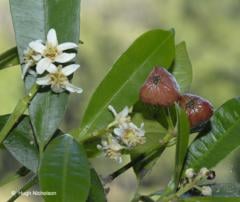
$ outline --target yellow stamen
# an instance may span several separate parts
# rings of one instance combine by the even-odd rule
[[[46,45],[47,47],[44,53],[45,56],[51,59],[54,59],[58,54],[58,52],[57,47],[50,45],[52,44],[48,44]]]

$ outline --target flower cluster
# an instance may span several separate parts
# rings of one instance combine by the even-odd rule
[[[98,149],[102,150],[104,152],[105,156],[111,159],[113,159],[121,163],[122,160],[121,155],[123,149],[131,149],[139,144],[144,144],[145,142],[145,137],[144,124],[142,123],[140,127],[138,127],[131,121],[131,117],[128,115],[132,112],[132,108],[130,108],[126,106],[121,112],[117,113],[117,111],[110,105],[108,108],[112,113],[114,116],[114,120],[113,122],[109,124],[107,128],[112,130],[112,133],[108,134],[107,137],[102,140],[101,145],[97,145]]]
[[[192,129],[198,128],[199,126],[203,126],[209,120],[213,114],[213,108],[210,102],[198,96],[190,94],[185,94],[181,95],[180,93],[179,86],[174,76],[165,69],[160,67],[155,67],[150,73],[144,84],[141,88],[140,93],[140,100],[145,103],[153,105],[156,105],[164,107],[168,107],[174,104],[174,103],[178,103],[181,108],[183,108],[188,116],[189,122]]]
[[[185,177],[182,181],[180,185],[181,186],[185,186],[190,183],[193,183],[192,192],[199,192],[204,196],[211,196],[212,194],[212,190],[210,186],[200,186],[196,184],[202,184],[202,181],[205,180],[213,180],[216,176],[215,172],[212,170],[206,169],[208,168],[202,167],[199,172],[195,172],[193,168],[190,168],[185,171]]]
[[[82,89],[75,86],[70,83],[69,76],[73,74],[81,65],[76,64],[72,64],[73,59],[76,57],[76,53],[69,53],[69,50],[77,49],[78,45],[71,42],[66,42],[59,45],[56,32],[54,29],[50,29],[47,35],[47,39],[45,43],[41,40],[36,40],[29,43],[29,47],[24,51],[23,61],[23,65],[22,78],[24,79],[27,73],[34,75],[36,78],[37,76],[36,83],[41,86],[51,86],[52,91],[56,93],[60,93],[66,90],[70,92],[82,93]]]

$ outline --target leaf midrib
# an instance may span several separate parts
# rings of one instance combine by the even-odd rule
[[[95,115],[94,117],[93,115],[92,121],[91,121],[87,124],[85,124],[85,125],[79,135],[79,136],[84,135],[87,133],[93,124],[95,122],[102,112],[109,104],[115,97],[119,92],[120,91],[125,87],[129,80],[131,80],[133,76],[137,73],[139,69],[141,69],[146,62],[158,51],[160,47],[168,41],[173,34],[174,33],[170,32],[168,37],[166,37],[166,39],[160,43],[158,47],[153,51],[152,52],[146,59],[141,63],[139,68],[136,68],[136,69],[131,75],[128,80],[126,80],[123,84],[110,98],[100,109]]]

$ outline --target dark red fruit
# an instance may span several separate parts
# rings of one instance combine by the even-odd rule
[[[179,99],[180,95],[179,91],[179,87],[173,75],[169,73],[166,69],[159,67],[155,67],[151,72],[148,77],[144,84],[141,88],[140,93],[140,98],[142,102],[154,105],[167,106],[169,106],[173,104]]]
[[[188,116],[191,128],[194,128],[200,126],[200,125],[205,123],[210,119],[213,114],[213,107],[211,103],[207,100],[195,95],[189,94],[185,94],[180,97],[179,102],[180,107],[184,109],[186,112]]]

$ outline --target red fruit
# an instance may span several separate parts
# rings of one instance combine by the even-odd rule
[[[148,77],[144,84],[141,88],[140,93],[140,99],[145,103],[151,104],[153,105],[168,106],[172,105],[179,99],[180,95],[179,91],[179,87],[173,75],[169,73],[166,69],[159,67],[155,67],[151,72]]]
[[[188,116],[191,128],[195,128],[200,125],[203,124],[209,120],[213,114],[213,107],[211,103],[207,100],[195,95],[189,94],[185,94],[180,97],[179,102],[180,107],[184,109],[186,112]]]

